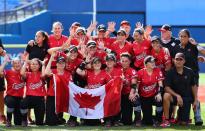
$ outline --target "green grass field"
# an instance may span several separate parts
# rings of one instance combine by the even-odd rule
[[[181,126],[175,125],[168,128],[160,128],[162,127],[155,128],[151,126],[149,126],[137,128],[133,126],[128,126],[114,127],[108,128],[100,126],[81,126],[72,128],[67,126],[33,126],[33,125],[26,128],[24,128],[20,126],[14,126],[10,128],[6,128],[4,124],[3,126],[1,123],[0,127],[0,131],[7,131],[5,130],[12,131],[20,131],[24,130],[31,131],[57,131],[74,130],[86,130],[84,131],[93,130],[97,130],[95,131],[102,130],[110,130],[108,131],[121,130],[137,131],[141,130],[150,131],[158,131],[156,130],[165,131],[175,131],[173,130],[181,131],[194,130],[205,131],[205,126],[197,127],[192,124],[188,126]],[[205,74],[200,74],[200,85],[205,85]],[[202,117],[205,122],[205,103],[202,103],[201,107],[202,113]],[[193,119],[193,114],[191,110],[191,114],[192,122],[194,122]],[[70,117],[66,114],[65,117],[67,119]]]

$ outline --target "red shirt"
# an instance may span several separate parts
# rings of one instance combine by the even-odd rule
[[[132,49],[132,44],[126,41],[124,47],[120,48],[119,43],[115,42],[111,45],[111,50],[115,52],[116,52],[117,56],[116,55],[117,60],[120,60],[120,55],[123,53],[127,52],[132,55],[133,54]]]
[[[71,74],[67,71],[66,70],[63,74],[59,75],[61,74],[57,74],[57,70],[55,69],[53,69],[52,72],[54,74],[58,77],[59,77],[63,84],[64,83],[68,83],[64,85],[68,85],[68,84],[71,79]],[[55,96],[54,87],[53,75],[52,77],[51,75],[50,80],[49,87],[47,91],[47,96]]]
[[[76,60],[71,61],[67,61],[66,64],[66,70],[70,72],[72,75],[74,71],[75,73],[76,68],[81,64],[83,60],[79,58],[74,59]]]
[[[49,36],[49,47],[51,48],[56,47],[60,47],[61,46],[67,41],[68,37],[64,35],[62,35],[60,39],[56,39],[53,34]]]
[[[153,73],[150,75],[149,76],[145,68],[142,69],[137,72],[138,75],[139,91],[140,96],[145,97],[152,97],[157,93],[158,89],[158,81],[163,80],[163,75],[160,69],[159,68],[155,68],[153,69]]]
[[[71,41],[71,45],[73,45],[78,46],[79,44],[79,42],[77,38],[72,38]],[[86,45],[89,39],[86,35],[85,38],[84,44]]]
[[[130,85],[131,87],[131,80],[136,77],[137,77],[137,73],[133,68],[129,67],[128,69],[123,69],[124,80],[123,83],[122,94],[124,94],[125,95],[130,93],[131,89]]]
[[[101,59],[103,65],[104,64],[106,63],[105,59],[107,54],[105,53],[107,52],[101,51],[96,51],[96,52],[93,57],[97,57]]]
[[[151,55],[156,59],[155,63],[157,67],[161,69],[161,71],[165,72],[163,71],[165,71],[165,66],[169,64],[171,65],[171,57],[169,53],[169,50],[166,48],[162,47],[158,53],[154,51],[156,50],[152,49],[151,51]]]
[[[114,38],[109,38],[111,37],[105,38],[100,39],[97,37],[92,39],[96,42],[98,48],[99,44],[100,40],[101,41],[104,43],[104,47],[109,48],[109,50],[112,44],[116,39]]]
[[[4,72],[5,76],[5,77],[7,81],[7,87],[6,94],[11,96],[22,97],[23,97],[24,93],[24,89],[25,83],[22,79],[21,75],[19,74],[21,73],[13,70],[7,70]]]
[[[35,72],[26,72],[26,96],[44,96],[46,95],[45,84],[44,80],[41,77],[41,72],[39,71],[40,72],[35,73],[37,72],[33,73]]]
[[[117,77],[121,77],[123,73],[122,68],[118,68],[114,67],[110,72],[106,71],[111,77],[113,79]]]
[[[85,73],[87,73],[86,76],[87,74],[87,79],[88,87],[89,89],[96,88],[105,84],[109,82],[111,79],[110,75],[104,70],[101,70],[100,73],[96,74],[93,72],[95,71],[89,70]]]
[[[142,68],[140,69],[144,68],[144,58],[148,55],[150,54],[151,48],[151,43],[150,41],[145,39],[142,43],[137,43],[135,40],[133,43],[133,50],[135,58],[135,62],[134,63],[135,67],[140,68]]]

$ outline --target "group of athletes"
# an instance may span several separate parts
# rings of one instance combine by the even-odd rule
[[[150,125],[166,127],[172,124],[188,125],[191,121],[190,115],[191,105],[193,108],[195,125],[203,125],[201,117],[200,104],[197,98],[198,90],[199,70],[198,61],[204,62],[204,58],[198,56],[199,52],[205,55],[205,50],[197,44],[195,40],[191,37],[189,30],[185,29],[180,30],[177,38],[172,36],[171,26],[167,24],[163,25],[159,30],[161,33],[161,37],[155,36],[151,37],[152,27],[148,26],[144,27],[138,22],[134,30],[133,34],[130,34],[131,28],[130,23],[125,20],[121,22],[119,30],[115,30],[116,22],[108,22],[107,28],[102,24],[97,26],[97,22],[92,22],[86,30],[79,22],[74,22],[69,29],[69,36],[62,35],[63,27],[62,22],[54,22],[52,28],[52,34],[48,35],[45,31],[40,30],[36,32],[35,39],[29,41],[24,53],[20,58],[16,58],[10,59],[1,43],[0,54],[4,58],[4,62],[0,66],[1,83],[0,112],[1,121],[5,123],[7,127],[12,127],[12,116],[14,116],[14,125],[28,126],[28,121],[37,125],[54,125],[67,124],[68,126],[89,125],[104,125],[107,127],[113,126],[130,125],[134,124],[135,126]],[[112,79],[120,76],[123,81],[121,95],[121,111],[114,116],[100,119],[80,119],[79,123],[76,116],[72,116],[66,121],[63,117],[63,112],[56,114],[55,108],[54,75],[56,75],[65,83],[72,81],[77,85],[83,88],[92,89],[96,88],[107,83]],[[35,121],[31,120],[30,110],[34,108]],[[6,70],[5,67],[11,61],[11,69]],[[6,118],[4,114],[4,101],[6,106]],[[156,105],[155,112],[153,116],[153,105]],[[132,119],[134,114],[134,120]]]

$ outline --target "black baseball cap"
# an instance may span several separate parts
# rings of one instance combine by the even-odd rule
[[[78,27],[76,30],[76,34],[79,34],[77,33],[82,32],[84,34],[86,34],[86,31],[84,27]]]
[[[106,57],[106,61],[110,60],[115,61],[116,61],[116,58],[114,54],[108,54]]]
[[[105,33],[106,29],[105,25],[102,24],[98,26],[97,29],[99,31],[104,31]]]
[[[125,30],[121,28],[121,29],[118,30],[117,34],[121,34],[126,35],[126,31]]]
[[[171,31],[171,26],[167,24],[164,24],[159,30],[160,32],[165,31]]]
[[[131,55],[127,52],[125,52],[121,54],[120,57],[127,57],[130,61],[131,59]]]
[[[96,42],[92,40],[89,40],[86,46],[87,47],[91,47],[96,46]]]
[[[142,28],[136,28],[134,31],[135,34],[137,32],[141,35],[145,34],[144,33],[144,29]]]
[[[93,64],[97,62],[101,62],[101,59],[98,57],[94,57],[91,64]]]
[[[146,56],[144,60],[144,64],[146,64],[150,62],[155,62],[155,58],[154,57],[149,55],[150,56]]]
[[[157,36],[153,36],[151,39],[151,42],[157,41],[161,43],[161,39]]]
[[[56,61],[57,63],[64,62],[65,62],[65,58],[63,56],[59,56]]]

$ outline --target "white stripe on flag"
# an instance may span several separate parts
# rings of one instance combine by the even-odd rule
[[[104,109],[103,105],[105,96],[106,94],[105,89],[105,85],[98,87],[100,88],[92,89],[86,89],[79,87],[73,83],[71,82],[69,82],[69,113],[70,115],[86,119],[99,119],[104,117]],[[75,100],[77,93],[79,97],[80,96],[81,96],[80,99],[83,99],[83,93],[85,96],[86,92],[90,99],[91,98],[90,102],[91,102],[93,97],[98,96],[99,96],[100,100],[100,101],[93,105],[93,107],[94,109],[89,108],[85,108],[84,106]],[[82,108],[79,107],[83,106]]]

